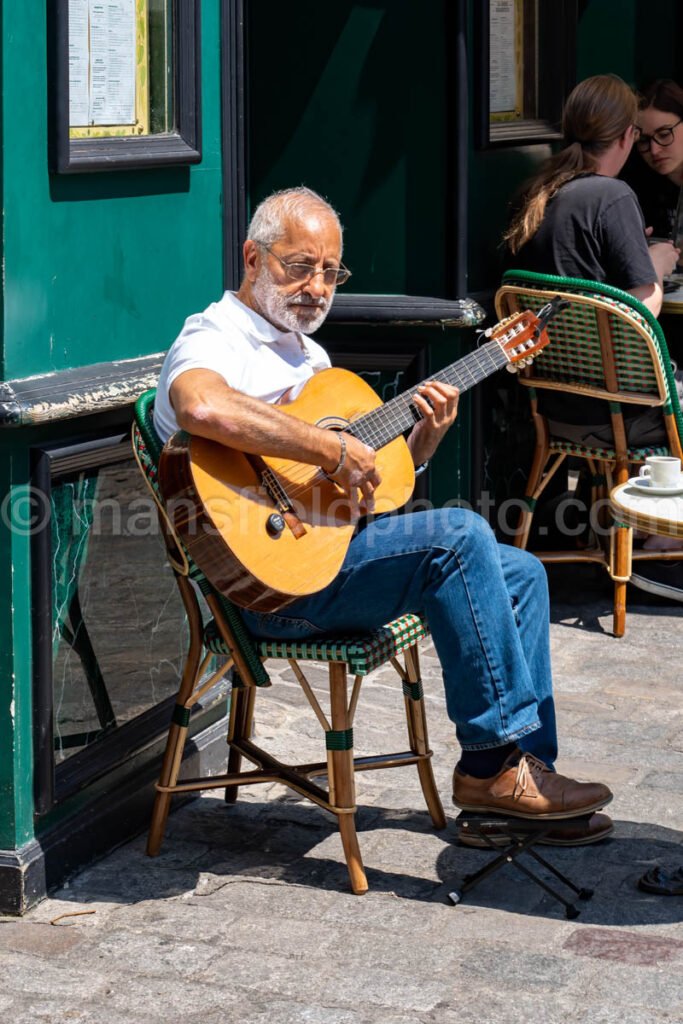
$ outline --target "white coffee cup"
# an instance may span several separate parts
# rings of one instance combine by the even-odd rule
[[[681,460],[675,457],[667,456],[651,456],[646,458],[646,464],[640,468],[639,475],[644,478],[649,478],[653,486],[664,488],[678,486],[681,481]]]

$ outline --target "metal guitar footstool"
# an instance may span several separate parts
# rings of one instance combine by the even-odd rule
[[[546,869],[580,900],[590,900],[594,890],[577,886],[536,851],[535,846],[551,831],[560,833],[563,827],[573,831],[579,824],[587,825],[591,815],[562,819],[548,819],[538,820],[507,817],[503,815],[487,815],[463,811],[457,816],[456,823],[458,829],[466,830],[480,839],[482,845],[490,848],[496,855],[478,871],[463,876],[458,885],[447,896],[456,907],[462,900],[464,895],[485,879],[507,864],[512,865],[564,906],[567,919],[575,919],[580,915],[580,909],[521,861],[522,856],[527,856]],[[489,832],[492,828],[496,830],[495,838],[491,838]]]

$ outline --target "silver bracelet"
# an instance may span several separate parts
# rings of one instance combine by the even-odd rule
[[[414,473],[415,477],[421,475],[428,467],[430,460],[428,459],[421,464],[415,468]]]
[[[334,477],[341,471],[346,461],[347,447],[346,440],[343,433],[339,431],[338,436],[340,443],[340,456],[339,461],[336,467],[333,471],[326,474],[329,477]]]

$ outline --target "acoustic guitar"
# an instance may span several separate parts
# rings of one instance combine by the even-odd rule
[[[169,518],[192,559],[218,591],[241,607],[267,612],[281,609],[296,599],[323,589],[339,573],[355,528],[346,494],[318,467],[281,458],[252,456],[180,430],[166,443],[160,459],[159,484]],[[281,408],[289,414],[324,428],[348,432],[374,449],[381,482],[375,492],[375,514],[398,510],[407,503],[414,489],[414,466],[404,435],[422,417],[412,400],[417,386],[384,403],[366,381],[348,370],[330,368],[313,375],[296,398]],[[463,393],[504,366],[514,371],[526,365],[549,342],[544,328],[565,303],[557,297],[535,314],[527,310],[514,315],[482,333],[487,342],[427,380],[445,381]]]

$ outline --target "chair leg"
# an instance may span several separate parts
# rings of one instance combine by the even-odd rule
[[[615,637],[623,637],[625,632],[627,578],[632,546],[632,530],[624,527],[615,527],[614,572],[615,577],[614,586],[613,631]]]
[[[405,652],[405,663],[407,680],[404,686],[404,695],[410,747],[414,753],[424,755],[429,753],[428,731],[419,663],[418,645],[414,645]],[[435,829],[444,829],[447,823],[442,803],[436,786],[430,757],[417,763],[418,773],[422,790]]]
[[[228,736],[228,742],[246,740],[250,739],[252,728],[256,691],[255,686],[245,686],[235,674],[231,694],[231,701],[230,724]],[[242,763],[242,754],[231,745],[229,753],[227,770],[229,775],[239,773]],[[225,788],[225,802],[230,804],[235,803],[237,799],[239,786],[233,785]]]
[[[197,602],[195,597],[193,605],[191,601],[185,603],[190,625],[190,644],[170,726],[149,829],[146,851],[149,856],[157,856],[160,850],[170,807],[172,794],[166,788],[174,786],[178,779],[188,728],[189,712],[185,706],[196,686],[202,654],[201,623]],[[179,579],[179,586],[183,597],[191,589],[187,580]]]
[[[337,814],[341,839],[350,879],[352,891],[358,895],[364,894],[368,888],[357,837],[355,819],[355,781],[352,744],[349,715],[346,665],[332,661],[329,671],[332,734],[327,733],[330,792],[330,801],[340,810]]]
[[[173,722],[170,727],[168,735],[166,748],[158,785],[162,787],[172,787],[177,781],[187,734],[187,726],[182,726]],[[172,792],[158,789],[153,808],[146,849],[147,856],[155,856],[159,854],[163,839],[172,796]]]
[[[547,441],[541,442],[537,441],[534,452],[533,459],[525,491],[524,500],[526,507],[521,508],[516,532],[513,541],[514,546],[526,550],[534,514],[536,501],[543,488],[542,483],[544,474],[549,458],[549,449]]]
[[[632,547],[632,530],[622,527],[615,527],[614,550],[614,591],[613,632],[615,637],[619,638],[624,636],[625,631],[627,578],[630,573],[629,569]],[[628,481],[628,465],[620,464],[616,466],[615,477],[615,486]]]

